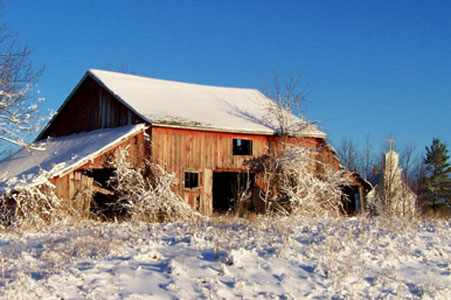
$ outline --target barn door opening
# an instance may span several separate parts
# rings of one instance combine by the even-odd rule
[[[359,212],[360,212],[361,208],[361,203],[360,198],[359,189],[357,185],[348,185],[350,186],[346,186],[342,187],[343,194],[342,204],[343,202],[343,208],[346,215],[350,216],[354,215]]]
[[[213,212],[223,213],[229,211],[233,209],[240,196],[246,189],[250,192],[255,180],[255,174],[244,173],[234,172],[214,172],[213,175]]]
[[[113,176],[116,170],[115,168],[104,168],[100,169],[93,169],[85,170],[85,175],[93,178],[93,184],[92,189],[93,195],[90,210],[90,214],[95,217],[108,220],[117,217],[123,216],[126,212],[117,205],[114,195],[114,189],[109,179]]]

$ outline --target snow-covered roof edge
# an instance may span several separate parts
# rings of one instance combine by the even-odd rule
[[[136,124],[133,129],[116,140],[108,144],[96,151],[74,163],[66,167],[51,174],[51,178],[61,177],[69,173],[73,170],[91,161],[103,153],[108,151],[120,144],[124,141],[145,130],[149,127],[144,124]]]
[[[250,131],[244,130],[229,129],[225,128],[206,127],[198,126],[180,125],[161,123],[152,123],[152,127],[162,127],[169,128],[182,129],[200,131],[214,132],[231,133],[250,135],[256,135],[273,136],[277,134],[277,133],[265,131],[258,131],[254,130]],[[325,134],[305,133],[295,133],[289,136],[292,137],[298,137],[296,138],[307,137],[325,139],[326,135]]]
[[[0,181],[0,193],[4,193],[13,190],[20,190],[22,186],[34,186],[42,184],[47,180],[64,176],[88,163],[103,154],[109,151],[133,136],[145,131],[149,127],[143,123],[131,126],[129,130],[114,140],[89,153],[66,165],[65,162],[58,163],[50,169],[40,169],[39,173],[22,176],[16,176],[9,178],[2,178]],[[109,130],[110,131],[115,128],[110,128],[106,129],[100,129],[95,131]],[[54,138],[54,140],[63,138],[67,139],[68,135],[64,137],[60,137]],[[38,141],[38,143],[48,143],[48,141]],[[77,133],[73,135],[87,134],[86,133]]]

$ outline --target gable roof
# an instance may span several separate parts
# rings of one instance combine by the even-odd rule
[[[254,89],[235,88],[211,86],[163,80],[144,77],[114,72],[90,69],[85,76],[90,76],[106,89],[120,101],[149,123],[156,125],[173,125],[188,126],[221,131],[233,131],[268,134],[275,134],[278,128],[276,119],[268,113],[266,107],[274,103],[258,91]],[[325,137],[325,133],[319,130],[316,126],[305,123],[306,125],[302,132],[297,133],[307,136]],[[303,122],[297,117],[290,114],[291,119],[297,122]]]
[[[23,148],[0,163],[0,192],[5,192],[6,189],[12,189],[21,184],[36,182],[44,171],[45,178],[52,178],[66,174],[78,167],[82,166],[102,153],[116,146],[125,140],[137,134],[147,127],[143,124],[139,124],[120,127],[97,130],[48,139],[35,142],[31,146],[35,148],[43,148],[46,150],[36,150]]]

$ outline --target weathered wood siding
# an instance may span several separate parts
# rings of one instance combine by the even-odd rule
[[[40,136],[41,139],[52,137],[63,136],[75,133],[89,131],[104,128],[108,128],[121,126],[146,122],[120,102],[93,79],[89,75],[74,92],[50,125]]]
[[[175,173],[179,181],[176,191],[193,207],[206,214],[210,214],[212,210],[212,178],[213,172],[244,172],[251,171],[243,162],[268,154],[269,148],[276,152],[281,151],[281,143],[279,137],[259,135],[203,131],[168,127],[152,126],[152,161],[164,166],[168,172]],[[233,139],[241,139],[252,140],[252,155],[233,155]],[[322,148],[321,139],[313,138],[291,138],[285,141],[289,144],[316,149]],[[194,172],[199,174],[199,187],[193,188],[184,188],[184,172]],[[325,151],[325,159],[332,159],[333,155],[329,157]]]
[[[212,212],[212,172],[244,172],[249,169],[243,164],[245,160],[267,154],[268,140],[267,136],[244,134],[214,132],[171,128],[152,126],[152,161],[166,167],[167,171],[175,173],[179,181],[176,191],[185,199],[185,201],[203,213],[208,214]],[[233,139],[245,139],[252,140],[252,155],[233,155]],[[184,188],[184,173],[185,171],[198,173],[200,186],[196,188]]]
[[[243,166],[243,162],[253,157],[257,157],[267,153],[268,139],[266,136],[242,134],[214,132],[160,127],[152,126],[152,156],[154,162],[165,164],[167,169],[172,172],[188,169],[199,170],[203,168],[208,168],[217,171],[238,171],[247,169]],[[233,139],[247,139],[253,141],[253,155],[233,155]]]
[[[89,197],[82,191],[91,190],[92,181],[81,173],[84,169],[93,168],[93,169],[111,167],[110,162],[114,161],[120,147],[129,147],[131,161],[133,166],[142,168],[144,160],[150,158],[153,162],[164,166],[168,172],[175,173],[180,182],[174,189],[185,201],[195,209],[205,214],[211,214],[213,210],[212,188],[214,172],[244,172],[251,171],[243,162],[268,154],[269,149],[276,152],[282,148],[279,137],[247,134],[213,132],[175,128],[154,126],[146,132],[152,139],[151,145],[141,132],[123,142],[119,145],[99,155],[70,173],[51,180],[56,187],[56,194],[66,201],[72,201],[74,207],[79,207],[85,216],[89,213]],[[285,143],[319,150],[315,156],[322,161],[331,165],[335,168],[339,168],[339,162],[322,139],[314,138],[290,138]],[[252,155],[233,155],[233,139],[241,139],[252,140]],[[199,186],[194,188],[185,188],[184,181],[184,171],[199,173]],[[318,168],[315,172],[322,172]]]

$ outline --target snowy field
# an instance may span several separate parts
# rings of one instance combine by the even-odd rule
[[[207,218],[185,223],[157,224],[133,223],[112,224],[88,222],[71,225],[60,224],[38,231],[0,231],[0,299],[7,299],[386,299],[451,299],[451,221],[420,221],[410,222],[382,219],[344,219],[266,218],[260,217],[251,221],[227,218]]]

